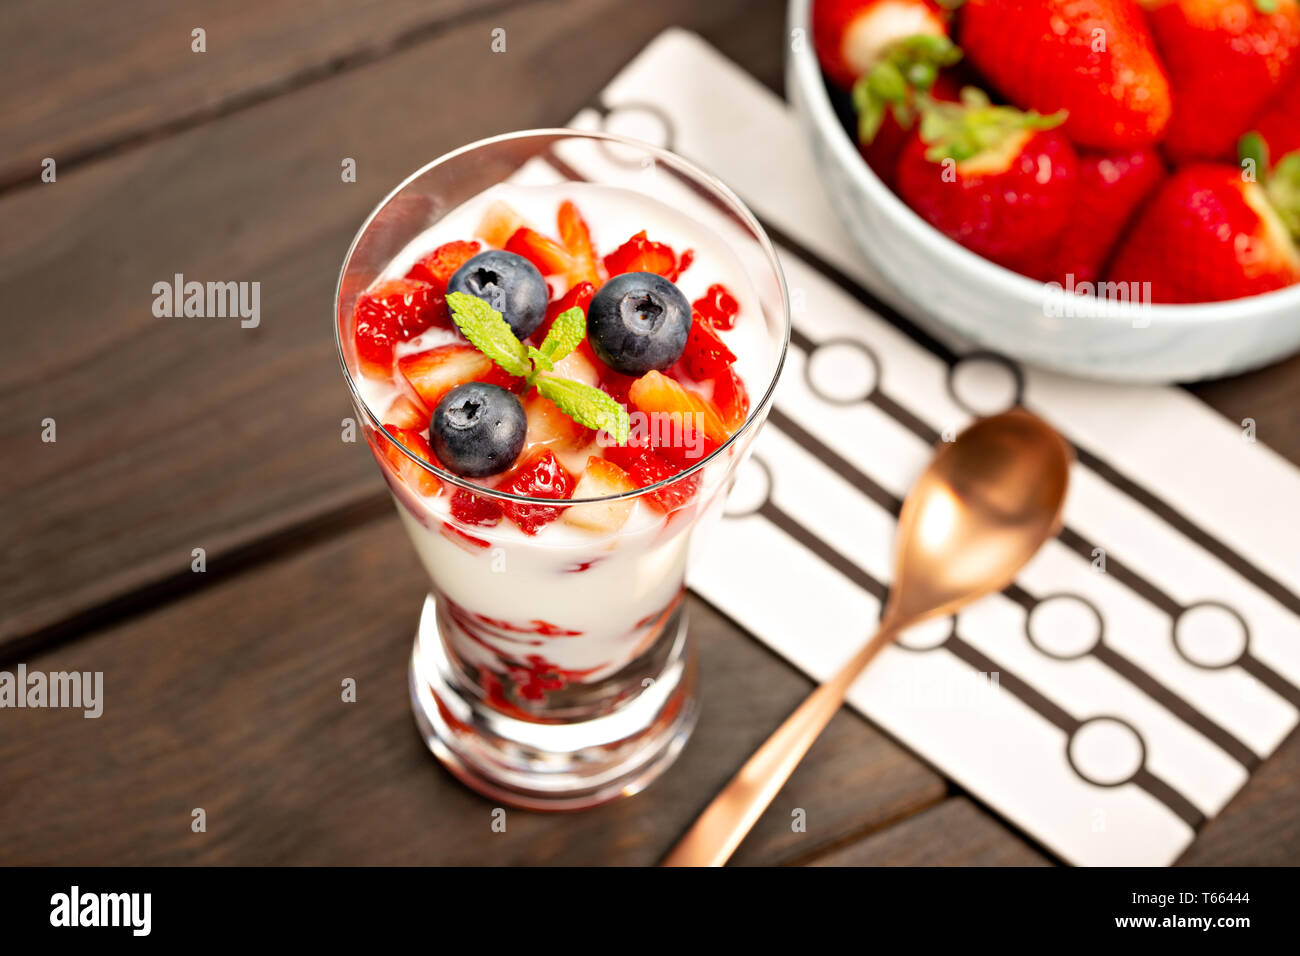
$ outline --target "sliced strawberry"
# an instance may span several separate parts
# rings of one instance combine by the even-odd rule
[[[497,199],[485,211],[474,235],[484,241],[489,247],[504,248],[508,240],[517,230],[525,225],[524,220],[513,208],[503,201]]]
[[[427,407],[432,409],[450,389],[470,381],[483,381],[510,389],[517,387],[518,380],[510,377],[475,347],[465,344],[450,344],[412,355],[403,356],[398,363],[399,371]]]
[[[563,451],[578,449],[589,443],[592,438],[592,432],[561,411],[555,404],[534,390],[523,402],[527,423],[527,444],[524,451],[525,456],[535,450],[553,448]]]
[[[407,279],[383,280],[359,296],[354,313],[356,348],[363,372],[372,377],[386,378],[391,374],[394,350],[398,342],[406,341],[421,333],[437,320],[442,303],[442,296],[427,283]]]
[[[465,489],[458,489],[452,497],[450,504],[451,515],[464,523],[488,527],[497,525],[501,520],[503,513],[499,504],[491,498],[471,492]]]
[[[624,470],[612,461],[595,456],[591,456],[573,492],[573,499],[596,498],[620,494],[632,491],[638,487]],[[631,514],[634,503],[630,500],[571,505],[564,510],[563,521],[592,532],[609,534],[619,530],[627,521]]]
[[[723,342],[711,323],[698,312],[694,312],[685,348],[682,354],[681,359],[691,376],[701,380],[715,377],[724,373],[735,362],[737,357]]]
[[[584,281],[573,286],[562,296],[550,302],[543,322],[530,338],[538,344],[544,341],[556,317],[571,308],[576,307],[580,308],[585,316],[588,306],[597,289],[593,283]]]
[[[601,374],[599,360],[593,357],[589,358],[580,348],[569,354],[555,364],[554,371],[547,374],[593,386],[598,386]]]
[[[637,381],[637,377],[624,374],[609,368],[601,363],[598,386],[604,391],[625,405],[630,403],[629,395],[632,385]]]
[[[407,278],[428,282],[441,294],[445,292],[447,284],[453,274],[466,262],[480,251],[481,247],[477,241],[456,240],[442,245],[416,263],[407,274]]]
[[[545,450],[538,454],[531,455],[511,472],[498,487],[499,491],[522,496],[560,500],[568,499],[574,486],[574,479],[551,451]],[[525,534],[535,535],[540,528],[558,518],[564,508],[513,502],[502,502],[504,512]]]
[[[693,250],[687,250],[679,257],[671,247],[665,244],[648,240],[646,232],[642,230],[630,238],[613,252],[604,257],[604,264],[609,276],[632,272],[647,272],[656,273],[675,282],[680,274],[688,268],[694,257]]]
[[[633,422],[633,431],[647,434],[651,445],[659,455],[683,467],[693,464],[725,442],[730,434],[718,410],[713,403],[659,372],[652,371],[637,379],[628,392],[631,403],[645,418]]]
[[[413,429],[417,431],[424,431],[428,429],[431,413],[418,402],[402,394],[395,399],[383,416],[383,421],[386,427],[390,426],[403,429]]]
[[[743,424],[748,413],[750,405],[748,394],[742,381],[734,368],[728,367],[714,379],[713,402],[718,408],[728,429],[734,432]]]
[[[561,244],[529,227],[521,227],[512,234],[505,245],[505,250],[524,257],[534,264],[543,275],[567,275],[574,264],[568,252]]]
[[[643,450],[627,458],[623,467],[637,487],[646,487],[673,476],[679,472],[678,467],[653,451]],[[692,499],[698,491],[700,479],[697,474],[669,484],[644,496],[648,505],[663,513],[668,514],[680,508]]]
[[[437,494],[441,486],[439,479],[416,463],[412,461],[391,443],[384,443],[386,457],[404,484],[421,495],[430,496]],[[422,432],[385,425],[386,429],[395,441],[399,443],[417,457],[430,464],[437,463],[426,437]]]
[[[572,264],[570,272],[571,281],[579,282],[588,282],[598,286],[603,282],[603,269],[592,242],[589,227],[573,203],[567,200],[561,203],[557,213],[557,225],[561,240],[570,253]]]
[[[739,303],[724,285],[716,283],[709,286],[704,295],[692,303],[693,311],[703,315],[717,330],[730,330],[734,326],[739,310]]]

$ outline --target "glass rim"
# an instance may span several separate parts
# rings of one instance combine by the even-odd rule
[[[339,272],[333,304],[333,329],[337,356],[354,403],[375,429],[414,464],[443,481],[479,495],[511,502],[560,508],[581,504],[618,502],[647,495],[691,477],[733,446],[742,435],[748,433],[770,406],[787,355],[791,333],[788,289],[773,243],[757,218],[729,186],[691,161],[667,149],[629,137],[602,131],[554,127],[514,131],[477,140],[441,155],[411,173],[379,201],[363,221],[348,248]],[[618,494],[578,499],[556,499],[518,495],[481,485],[421,459],[398,441],[361,395],[345,356],[341,330],[340,308],[344,277],[359,243],[381,211],[414,181],[455,158],[498,143],[531,138],[557,138],[594,140],[644,150],[656,158],[683,169],[723,199],[735,214],[753,233],[776,278],[781,298],[782,332],[775,364],[760,400],[753,404],[744,421],[728,439],[693,465],[652,484]]]

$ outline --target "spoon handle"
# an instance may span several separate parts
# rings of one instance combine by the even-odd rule
[[[714,799],[663,862],[662,866],[721,866],[726,862],[771,802],[841,705],[850,686],[879,650],[889,642],[898,628],[886,621],[874,636],[832,677],[812,693],[761,746]]]

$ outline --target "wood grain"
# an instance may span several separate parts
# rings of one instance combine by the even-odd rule
[[[0,43],[10,81],[0,93],[0,190],[0,272],[7,333],[0,379],[0,658],[39,667],[104,669],[108,702],[99,722],[57,710],[0,713],[0,862],[651,863],[661,855],[732,772],[809,689],[808,682],[697,601],[693,610],[702,647],[705,717],[679,764],[644,796],[577,817],[512,813],[507,834],[490,833],[487,804],[453,782],[421,747],[405,699],[405,660],[423,583],[365,451],[340,442],[339,420],[350,413],[330,342],[330,297],[341,256],[362,216],[402,175],[445,150],[496,131],[561,123],[661,29],[673,23],[695,30],[771,88],[780,90],[784,5],[778,0],[629,4],[608,0],[477,3],[467,0],[203,1],[183,8],[158,0],[134,0],[129,18],[110,5],[14,0],[0,7]],[[1036,851],[854,715],[842,712],[736,857],[736,863],[915,864],[1042,862]],[[1294,734],[1184,856],[1184,864],[1300,862],[1299,740]],[[1190,388],[1234,421],[1255,418],[1259,439],[1300,465],[1300,356],[1258,372]],[[151,317],[152,284],[179,271],[194,279],[261,281],[263,322],[257,330]],[[337,697],[342,675],[361,681],[361,701],[345,706]],[[60,159],[57,184],[34,181],[43,155]],[[508,53],[487,53],[489,29],[507,28]],[[207,548],[209,573],[189,572],[191,547]],[[190,53],[189,30],[208,29],[209,53]],[[189,833],[192,807],[209,811],[208,834]],[[358,183],[339,182],[342,157],[358,159]],[[57,419],[58,443],[40,442],[42,418]],[[794,810],[806,812],[807,833],[790,828]],[[33,647],[69,641],[32,660]]]
[[[4,36],[6,82],[0,90],[0,186],[38,182],[42,158],[53,157],[61,170],[148,137],[165,135],[377,58],[454,25],[471,15],[482,17],[518,4],[519,0],[316,0],[307,6],[296,0],[132,0],[128,16],[120,5],[68,0],[10,0],[0,7],[0,36]],[[192,30],[205,29],[206,52],[192,50]]]
[[[378,492],[380,479],[364,452],[341,442],[340,421],[352,413],[335,359],[331,323],[333,284],[351,236],[373,204],[410,171],[454,146],[509,129],[554,125],[576,112],[648,39],[675,21],[717,33],[758,8],[739,0],[700,6],[685,0],[627,6],[614,0],[572,0],[563,4],[532,4],[491,14],[371,64],[75,171],[53,183],[0,198],[0,221],[24,224],[0,234],[0,292],[9,315],[37,318],[7,323],[7,359],[0,372],[0,515],[9,543],[0,556],[0,643],[41,638],[68,618],[81,617],[125,594],[185,574],[194,548],[205,548],[209,560]],[[152,287],[178,273],[193,279],[261,282],[261,325],[245,330],[235,320],[154,318]],[[479,108],[484,89],[529,90],[529,96],[492,96],[490,109]],[[507,29],[507,53],[490,53],[490,28]],[[358,182],[340,182],[342,158],[357,159]],[[41,443],[41,422],[57,422],[57,443]],[[780,60],[778,33],[767,60]]]
[[[892,827],[822,855],[812,863],[816,866],[1042,866],[1051,862],[966,797],[954,797],[905,820]]]
[[[809,689],[809,683],[697,600],[690,609],[699,646],[704,716],[677,765],[643,795],[578,815],[508,813],[507,833],[490,831],[492,804],[466,790],[438,765],[416,733],[406,692],[406,671],[416,617],[427,581],[394,514],[390,514],[281,561],[205,588],[194,596],[31,660],[33,669],[103,671],[105,708],[99,720],[62,710],[4,711],[0,758],[0,864],[243,863],[653,864],[754,747]],[[738,863],[767,863],[803,854],[939,801],[947,790],[943,780],[848,711],[837,716],[781,798],[743,847]],[[341,702],[341,681],[348,676],[357,681],[357,703]],[[207,833],[191,833],[191,810],[206,811]],[[792,807],[805,810],[806,832],[791,832]]]

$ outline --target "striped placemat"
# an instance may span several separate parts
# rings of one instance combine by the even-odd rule
[[[888,585],[898,504],[943,434],[1018,402],[1053,422],[1078,451],[1064,529],[1006,590],[949,619],[918,628],[882,654],[850,693],[851,706],[1068,863],[1161,865],[1172,863],[1294,728],[1300,712],[1300,551],[1293,539],[1300,475],[1243,425],[1227,421],[1182,389],[1089,383],[1037,370],[973,349],[943,332],[924,332],[882,298],[882,284],[854,247],[822,193],[808,147],[786,104],[695,36],[675,29],[658,37],[570,125],[621,132],[668,147],[715,173],[746,199],[778,245],[790,290],[795,331],[776,405],[690,582],[698,593],[814,679],[827,678],[873,630]]]

